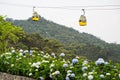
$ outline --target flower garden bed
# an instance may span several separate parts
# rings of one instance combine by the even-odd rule
[[[17,52],[16,51],[8,52],[4,53],[0,55],[0,70],[1,72],[10,73],[8,76],[11,74],[16,75],[24,76],[38,80],[120,80],[120,64],[116,63],[117,64],[114,64],[110,61],[104,61],[104,59],[100,58],[94,62],[83,58],[76,57],[72,59],[66,59],[66,54],[63,53],[55,55],[57,54],[53,53],[49,54],[47,53],[34,51],[30,51],[30,53],[29,54],[27,50],[21,50]],[[3,77],[5,75],[2,75],[2,79]],[[9,79],[4,79],[7,80],[11,80]],[[23,80],[25,79],[20,79]],[[16,78],[15,80],[17,80]],[[25,80],[27,80],[26,78]]]

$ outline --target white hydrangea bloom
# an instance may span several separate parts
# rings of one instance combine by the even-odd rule
[[[119,79],[120,78],[120,74],[118,74]]]
[[[88,80],[93,80],[94,76],[93,78],[93,75],[88,75]]]
[[[21,49],[18,51],[21,53],[23,53],[23,50]]]
[[[29,51],[28,50],[24,50],[23,54],[24,53],[28,53]]]
[[[44,80],[44,78],[42,77],[38,77],[41,79],[39,80]]]
[[[73,70],[68,70],[67,73],[71,73],[72,71]]]
[[[69,80],[71,79],[67,76],[65,80]]]
[[[53,62],[50,66],[50,68],[53,68],[54,66]]]
[[[30,50],[30,54],[31,56],[33,52],[36,52],[34,50]]]
[[[60,71],[55,71],[55,74],[58,75],[60,74]]]
[[[78,62],[78,59],[74,58],[73,60],[72,58],[72,63],[74,64]]]
[[[39,65],[42,63],[38,62],[35,62],[37,63],[34,63],[30,66],[33,67],[39,68]]]
[[[32,73],[29,73],[29,76],[32,76]]]
[[[112,75],[110,73],[106,73],[107,76]]]
[[[73,72],[70,76],[70,77],[75,78],[75,74]]]
[[[52,78],[52,74],[50,74],[49,77]]]
[[[11,55],[13,53],[9,52],[4,53],[7,55]]]
[[[63,57],[65,56],[65,53],[61,53],[60,56]]]
[[[39,65],[42,63],[40,62],[35,63],[38,65]]]
[[[106,65],[110,64],[108,62],[104,62],[105,66]]]
[[[42,60],[41,64],[42,63],[48,63],[50,62],[46,60]]]
[[[45,52],[41,51],[42,54],[45,54],[43,53]]]
[[[68,67],[68,64],[64,63],[66,64],[63,64],[64,69],[65,68]]]
[[[94,73],[92,72],[87,73],[90,75],[91,75]]]
[[[43,57],[45,58],[49,58],[49,55],[44,55]]]
[[[53,72],[53,69],[50,69],[50,72]]]
[[[23,53],[19,53],[19,56],[23,56]]]
[[[84,73],[86,69],[87,71],[88,67],[84,66],[83,68],[82,66],[82,70]]]
[[[102,74],[101,73],[100,78],[104,78],[106,77]]]
[[[50,55],[54,57],[55,55],[55,53],[53,53]]]
[[[17,51],[13,50],[11,52],[13,53]]]
[[[88,64],[88,61],[86,60],[85,59],[83,63],[85,64]]]
[[[67,73],[67,76],[70,76],[71,74],[72,73]]]
[[[99,58],[95,63],[96,63],[96,65],[104,64],[105,62],[103,58]]]
[[[83,77],[86,77],[87,75],[87,73],[85,73],[84,72]]]
[[[82,66],[85,66],[89,64],[87,62],[83,62]]]

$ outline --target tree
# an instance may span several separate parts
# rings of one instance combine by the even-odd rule
[[[63,45],[55,39],[51,39],[47,40],[46,38],[45,42],[45,46],[50,48],[52,51],[53,52],[58,52],[62,47],[63,49]],[[49,50],[48,51],[49,53]]]
[[[22,29],[22,28],[12,25],[11,23],[4,20],[4,17],[0,16],[0,52],[5,52],[7,49],[8,43],[11,42],[16,43],[19,39],[22,35],[23,37],[24,31]]]
[[[26,36],[20,41],[25,45],[26,45],[29,51],[30,51],[32,47],[36,47],[42,50],[42,49],[44,45],[44,40],[40,35],[36,33],[31,33],[33,34],[26,34]]]

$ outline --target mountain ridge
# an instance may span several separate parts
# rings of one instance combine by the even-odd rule
[[[50,38],[56,39],[63,44],[64,44],[65,48],[68,50],[69,50],[75,54],[86,56],[93,60],[98,58],[99,57],[103,57],[107,59],[111,59],[111,58],[116,60],[115,58],[117,55],[117,58],[118,56],[117,61],[119,57],[120,59],[120,45],[118,44],[112,43],[108,43],[103,40],[102,40],[95,36],[94,35],[83,32],[82,33],[72,28],[66,27],[66,26],[55,23],[52,21],[47,20],[40,16],[40,21],[38,21],[36,22],[31,20],[31,18],[30,18],[26,20],[14,20],[12,21],[14,25],[22,27],[27,33],[37,33],[44,37],[50,39],[48,38],[52,39]],[[10,21],[9,19],[8,21]]]

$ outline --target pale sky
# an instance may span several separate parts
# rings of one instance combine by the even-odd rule
[[[37,13],[48,20],[50,20],[59,24],[65,25],[66,26],[71,27],[81,32],[84,32],[89,33],[100,38],[101,39],[107,42],[115,43],[119,43],[120,45],[120,9],[113,10],[96,10],[100,7],[95,8],[97,9],[95,10],[89,10],[88,8],[92,9],[95,7],[87,7],[89,8],[83,7],[74,7],[74,9],[74,11],[72,8],[71,10],[65,9],[45,8],[37,8],[38,7],[56,7],[71,6],[92,6],[109,5],[120,5],[120,0],[0,0],[0,15],[8,15],[6,16],[15,19],[27,19],[32,16],[33,11],[32,13],[33,7],[32,6],[36,6],[36,9]],[[78,22],[80,15],[84,14],[83,13],[81,9],[84,8],[86,13],[85,14],[87,18],[87,26],[83,27],[79,26]],[[105,9],[112,8],[114,7],[102,7],[102,9],[104,8]],[[120,6],[116,7],[115,8],[120,8]],[[77,10],[75,10],[75,9],[79,9]],[[28,6],[29,4],[30,6]],[[101,9],[101,7],[99,8]],[[21,6],[22,5],[24,6]]]

